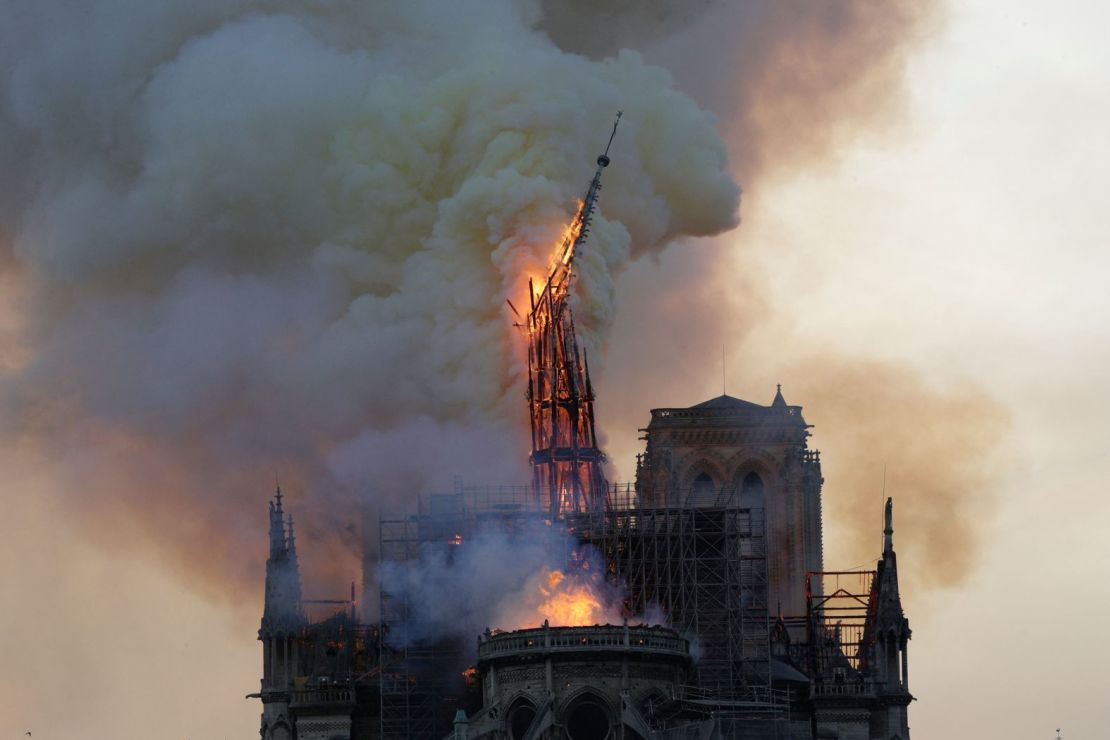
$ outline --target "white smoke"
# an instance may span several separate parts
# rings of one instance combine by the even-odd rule
[[[617,109],[625,110],[594,229],[579,263],[577,318],[596,368],[613,306],[613,277],[631,257],[656,251],[673,239],[725,230],[735,223],[738,196],[712,118],[673,88],[668,74],[628,51],[600,62],[564,52],[546,37],[541,6],[523,2],[355,2],[112,0],[84,5],[44,0],[11,3],[0,36],[0,118],[5,282],[19,282],[18,314],[18,363],[7,350],[0,366],[0,402],[6,439],[28,439],[53,457],[61,487],[80,485],[80,515],[95,529],[121,508],[140,521],[170,523],[186,508],[209,526],[165,527],[154,540],[219,577],[240,540],[257,559],[256,538],[238,536],[242,527],[265,528],[263,492],[275,472],[290,484],[310,553],[356,517],[357,492],[369,488],[391,505],[460,474],[474,480],[521,479],[527,448],[519,358],[504,300],[520,295],[527,274],[540,274],[589,177]]]

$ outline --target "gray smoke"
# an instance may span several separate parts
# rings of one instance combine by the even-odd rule
[[[78,6],[59,1],[9,3],[0,38],[0,88],[2,284],[17,286],[3,298],[0,392],[4,440],[27,443],[48,459],[52,485],[73,504],[88,536],[119,545],[152,546],[212,587],[255,572],[262,550],[266,488],[278,476],[299,516],[308,572],[342,584],[355,573],[360,496],[402,507],[420,490],[448,485],[455,475],[483,481],[521,480],[526,456],[519,347],[503,305],[506,297],[519,299],[527,275],[544,273],[554,243],[588,180],[617,108],[625,111],[596,225],[581,261],[576,312],[588,347],[600,347],[613,314],[613,276],[630,260],[686,235],[711,234],[735,225],[738,196],[713,119],[673,88],[669,74],[628,51],[599,62],[563,51],[546,36],[543,9],[534,3],[348,2],[116,0]]]
[[[470,536],[423,544],[419,559],[403,562],[384,562],[379,565],[382,588],[408,610],[404,633],[390,636],[399,645],[409,641],[455,638],[470,646],[474,636],[488,629],[511,630],[538,627],[546,620],[557,626],[574,624],[571,614],[586,617],[578,620],[579,624],[620,624],[624,617],[622,602],[624,593],[620,586],[606,582],[604,560],[591,546],[578,544],[564,529],[533,522],[520,529],[486,528]],[[630,621],[658,621],[661,613],[655,609],[648,616]]]
[[[256,579],[265,527],[264,488],[279,477],[299,514],[308,576],[342,584],[356,574],[361,500],[403,508],[419,490],[448,487],[456,474],[475,481],[518,481],[525,477],[520,345],[503,306],[507,296],[519,304],[526,276],[544,273],[552,245],[576,205],[617,108],[626,110],[593,235],[580,263],[576,314],[598,378],[604,379],[602,348],[615,311],[614,280],[629,262],[687,236],[714,234],[735,225],[738,195],[713,118],[675,89],[669,72],[620,47],[638,48],[674,70],[683,87],[724,117],[736,167],[747,178],[765,175],[774,159],[821,155],[846,126],[877,117],[896,98],[901,52],[933,14],[912,3],[717,2],[521,0],[305,3],[294,0],[109,0],[80,6],[58,0],[8,0],[0,36],[0,442],[28,449],[93,540],[153,549],[201,587],[221,591],[228,580]],[[653,339],[677,332],[679,313],[700,315],[696,334],[719,336],[721,326],[752,321],[705,297],[718,294],[719,251],[693,257],[684,284],[659,270],[629,286],[643,346],[608,361],[622,377],[643,376],[643,353],[670,364]],[[614,397],[600,409],[612,428],[628,417]]]

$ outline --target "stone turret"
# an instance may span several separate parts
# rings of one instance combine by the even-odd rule
[[[873,596],[875,607],[875,646],[876,692],[880,708],[872,714],[872,737],[897,737],[903,740],[909,740],[907,708],[913,698],[909,690],[908,657],[908,644],[911,634],[908,620],[904,614],[899,591],[896,554],[893,545],[892,499],[888,498],[885,505],[883,545],[883,552],[877,566]]]
[[[284,516],[281,490],[278,486],[273,501],[269,503],[270,550],[267,562],[264,609],[259,638],[289,633],[297,630],[303,623],[301,600],[301,583],[293,529],[293,520],[290,514],[287,527]]]
[[[298,657],[297,636],[306,623],[302,607],[301,583],[291,514],[286,524],[282,491],[278,486],[274,499],[269,505],[269,538],[270,550],[266,565],[264,609],[258,638],[263,644],[263,676],[261,682],[261,696],[263,703],[263,712],[261,734],[263,740],[287,740],[294,736],[294,722],[290,714],[290,694],[297,671]]]

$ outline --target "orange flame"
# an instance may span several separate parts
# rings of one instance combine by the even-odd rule
[[[537,609],[538,621],[547,620],[551,625],[564,626],[588,626],[619,621],[607,610],[602,601],[589,585],[579,579],[569,578],[562,571],[552,570],[547,572],[541,582],[539,589],[542,600]]]
[[[574,509],[574,503],[571,492],[565,488],[561,488],[559,495],[559,511],[570,511]]]
[[[559,261],[564,266],[568,265],[573,255],[573,245],[581,232],[582,224],[580,217],[584,204],[584,200],[578,200],[574,219],[568,225],[564,227],[559,244],[559,249],[562,249],[562,254],[557,253],[555,259]],[[556,265],[552,265],[553,272]]]
[[[579,219],[584,205],[584,201],[578,200],[574,218],[567,224],[563,228],[557,242],[554,246],[548,266],[547,275],[537,275],[530,272],[527,276],[531,281],[535,298],[543,293],[548,281],[562,269],[567,268],[574,255],[573,246],[581,231],[583,225]]]
[[[505,604],[495,620],[499,629],[508,631],[538,627],[545,622],[553,626],[581,627],[608,624],[621,624],[624,618],[620,601],[607,596],[606,585],[596,573],[590,575],[585,559],[565,571],[543,567],[529,578],[522,590]]]
[[[576,571],[565,572],[544,567],[529,578],[523,589],[498,616],[496,621],[500,630],[514,630],[538,627],[546,621],[553,626],[591,626],[601,624],[621,624],[622,618],[619,606],[610,606],[611,600],[607,600],[597,588],[599,584],[594,583],[592,578],[578,575]]]
[[[619,624],[620,616],[616,609],[608,608],[589,580],[565,574],[562,570],[551,570],[544,568],[530,580],[526,589],[531,590],[531,594],[525,594],[522,603],[523,609],[510,621],[515,622],[508,629],[523,629],[529,627],[537,627],[545,622],[558,627],[587,627],[595,625]]]

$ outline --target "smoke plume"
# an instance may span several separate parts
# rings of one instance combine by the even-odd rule
[[[884,494],[893,497],[895,506],[895,543],[903,568],[899,570],[908,592],[958,585],[973,569],[983,531],[995,508],[1004,461],[998,454],[999,443],[1009,428],[1009,416],[999,403],[969,381],[937,385],[909,367],[876,361],[807,357],[783,369],[781,375],[791,378],[791,396],[806,399],[806,420],[816,426],[817,445],[822,451],[823,472],[830,485],[824,499],[828,530],[837,533],[826,556],[847,567],[875,560],[880,551]]]
[[[606,445],[626,477],[649,406],[693,404],[717,393],[722,343],[730,348],[730,375],[770,399],[776,380],[815,425],[825,459],[828,534],[849,532],[834,565],[856,565],[876,551],[882,463],[867,445],[896,439],[903,454],[882,450],[896,507],[896,542],[910,573],[927,572],[941,538],[938,500],[961,525],[962,566],[973,560],[978,513],[990,513],[991,469],[975,465],[1003,424],[997,405],[971,387],[942,391],[911,370],[824,353],[835,375],[788,334],[761,344],[750,339],[758,327],[790,310],[770,300],[750,241],[684,239],[726,229],[735,221],[736,180],[745,185],[747,211],[766,183],[828,160],[858,132],[897,131],[905,57],[942,17],[931,3],[791,0],[548,0],[408,1],[184,0],[7,0],[0,29],[0,440],[4,466],[7,585],[18,604],[8,625],[5,731],[99,736],[148,737],[176,724],[196,736],[244,735],[257,729],[257,707],[240,698],[257,677],[252,631],[223,621],[222,609],[238,607],[246,623],[258,620],[268,488],[279,477],[295,515],[308,597],[335,597],[356,573],[363,498],[401,509],[419,489],[448,487],[456,474],[477,482],[519,481],[527,448],[518,436],[525,409],[504,298],[519,298],[524,276],[545,266],[548,249],[579,198],[616,108],[626,109],[602,196],[600,219],[580,264],[578,324],[608,355],[591,354]],[[839,396],[866,398],[872,372],[882,377],[884,403],[866,417]],[[148,680],[152,660],[178,667],[156,683]],[[182,579],[212,598],[200,603],[175,588]],[[893,410],[927,414],[918,432]],[[202,692],[206,713],[174,699]],[[56,712],[59,689],[73,711]]]
[[[741,2],[713,2],[698,18],[647,44],[647,58],[672,70],[680,87],[722,119],[735,172],[748,191],[768,180],[810,169],[836,154],[839,147],[864,133],[899,131],[905,102],[905,69],[908,56],[943,25],[947,3],[900,0],[880,4],[859,0],[815,4],[807,0],[745,0]]]
[[[121,0],[75,10],[66,3],[18,3],[5,26],[3,90],[5,281],[19,283],[0,387],[6,438],[29,440],[46,451],[55,480],[95,539],[148,545],[195,576],[257,573],[266,490],[276,476],[290,492],[311,574],[342,583],[357,573],[359,499],[402,508],[422,489],[449,485],[454,476],[493,482],[523,480],[526,450],[518,348],[503,301],[520,297],[527,276],[543,274],[557,239],[589,178],[617,108],[626,111],[588,251],[579,259],[578,319],[590,347],[603,343],[614,305],[613,280],[621,266],[682,236],[715,233],[734,225],[738,195],[712,118],[673,88],[669,75],[628,51],[598,62],[562,50],[537,28],[544,18],[530,3],[366,3],[152,2],[137,8]]]
[[[526,276],[541,274],[618,108],[626,110],[576,291],[578,325],[598,362],[618,309],[635,314],[626,340],[594,367],[606,393],[621,381],[646,390],[635,399],[615,390],[599,408],[608,434],[688,377],[660,338],[677,335],[693,349],[760,320],[714,298],[750,287],[721,286],[722,248],[664,252],[675,240],[721,232],[736,224],[737,176],[753,188],[792,152],[827,153],[841,131],[884,117],[896,95],[902,53],[933,17],[907,2],[882,11],[866,3],[485,1],[460,7],[443,2],[330,3],[154,0],[140,5],[115,0],[77,9],[63,2],[12,2],[2,33],[0,97],[0,404],[3,440],[32,447],[89,537],[110,547],[133,546],[163,559],[199,587],[222,593],[228,581],[254,583],[264,548],[264,490],[278,477],[297,516],[308,583],[343,584],[356,574],[361,501],[401,509],[421,490],[447,487],[457,474],[474,481],[519,481],[526,473],[519,358],[503,299],[519,301]],[[717,126],[727,134],[731,167]]]

